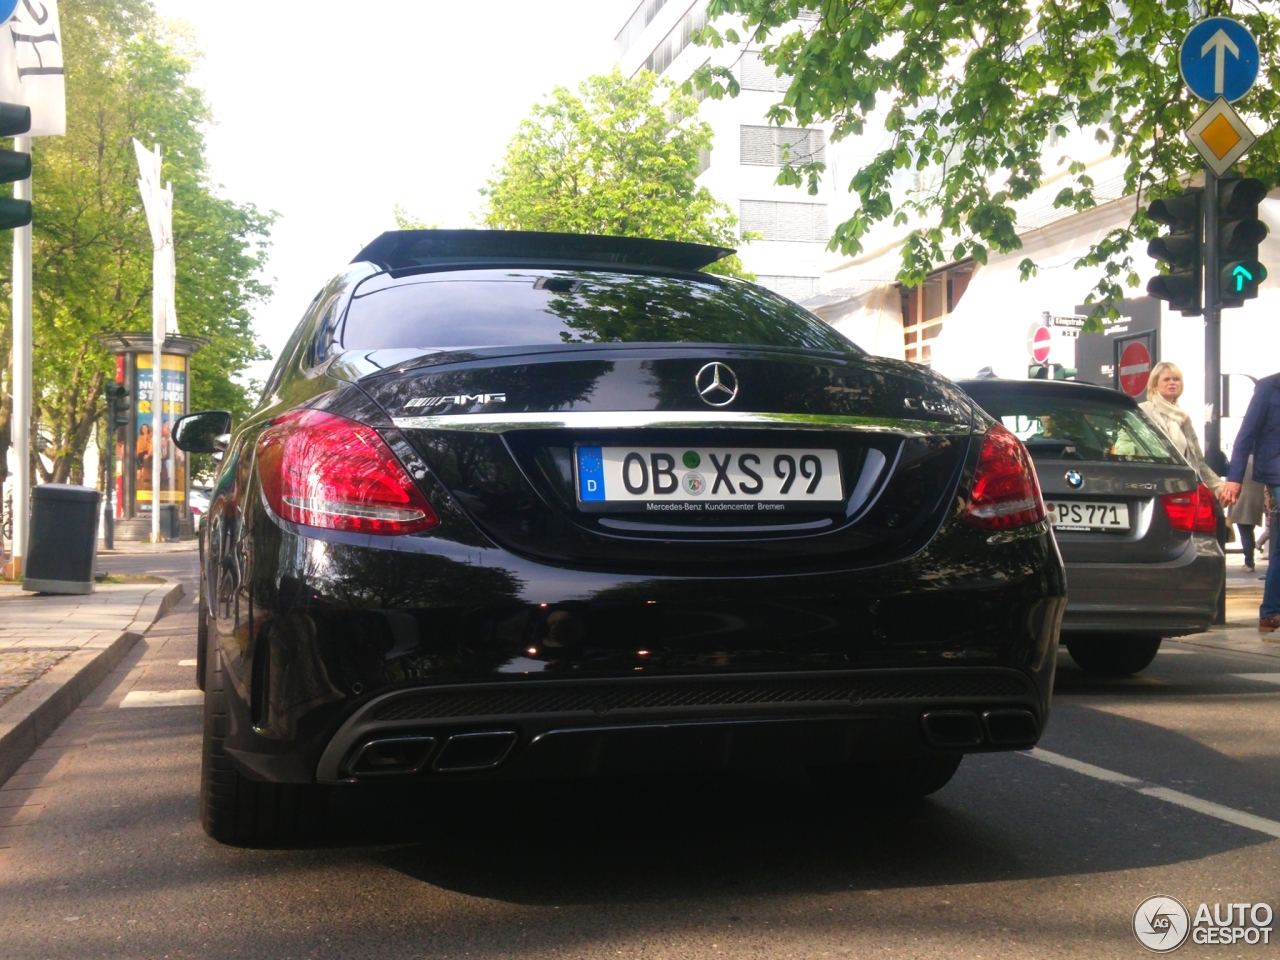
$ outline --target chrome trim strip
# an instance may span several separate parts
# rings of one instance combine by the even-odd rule
[[[543,413],[525,412],[461,414],[430,416],[395,417],[392,422],[400,430],[435,430],[492,433],[539,429],[688,428],[705,429],[739,427],[825,431],[834,430],[885,433],[912,436],[967,435],[970,429],[967,424],[943,423],[910,419],[804,414],[709,411],[568,411]]]
[[[830,518],[792,524],[737,526],[700,526],[636,522],[603,517],[598,522],[606,528],[635,532],[679,533],[692,534],[756,533],[760,532],[779,533],[788,533],[817,530],[832,526],[835,522]]]

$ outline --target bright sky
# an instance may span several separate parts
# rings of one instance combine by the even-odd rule
[[[393,209],[398,202],[424,221],[465,228],[483,200],[478,194],[530,106],[556,84],[572,86],[590,74],[610,70],[615,60],[614,37],[637,0],[486,0],[472,4],[446,0],[380,0],[358,3],[329,0],[262,0],[245,8],[201,0],[152,0],[161,16],[187,21],[204,56],[194,80],[207,94],[217,124],[207,133],[212,174],[229,198],[279,212],[267,278],[274,278],[275,298],[255,310],[258,335],[277,353],[317,290],[375,235],[394,226]],[[270,363],[249,372],[263,380]]]

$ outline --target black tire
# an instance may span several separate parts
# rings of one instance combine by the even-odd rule
[[[877,763],[854,763],[810,768],[810,775],[820,787],[863,804],[881,805],[921,799],[943,788],[954,776],[963,758],[963,754],[945,754],[906,761]]]
[[[200,799],[202,827],[209,836],[223,843],[243,845],[273,845],[307,840],[318,835],[322,830],[329,791],[327,787],[311,784],[277,784],[253,781],[241,774],[233,765],[223,746],[229,720],[227,698],[219,655],[211,651],[205,700]]]
[[[203,576],[199,576],[198,581],[197,618],[196,685],[202,691],[206,690],[207,683],[206,672],[208,660],[209,637],[208,622],[208,609],[203,586]]]
[[[1105,677],[1124,677],[1137,673],[1149,666],[1155,658],[1161,645],[1161,637],[1114,635],[1099,635],[1066,639],[1066,646],[1072,658],[1085,673]]]

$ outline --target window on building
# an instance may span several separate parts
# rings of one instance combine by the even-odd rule
[[[667,0],[642,0],[615,39],[617,46],[617,54],[620,59],[639,38],[649,24],[666,4]]]
[[[742,89],[771,92],[784,92],[789,88],[790,78],[777,76],[774,67],[766,64],[759,51],[747,51],[742,56],[739,63],[739,81]]]
[[[697,172],[695,176],[699,176],[709,168],[711,164],[711,152],[710,148],[704,148],[699,151],[698,165]]]
[[[803,276],[769,275],[759,274],[756,281],[759,285],[790,299],[799,302],[814,296],[818,293],[819,278],[815,276]]]
[[[689,44],[693,33],[706,26],[706,0],[700,0],[681,19],[658,45],[646,61],[645,67],[655,73],[662,74]]]
[[[788,160],[793,163],[825,162],[825,135],[822,130],[768,126],[754,126],[744,125],[740,127],[741,163],[745,165],[781,166]]]
[[[766,240],[825,242],[829,239],[828,222],[828,206],[824,204],[746,200],[741,200],[739,218],[742,231],[756,231]]]
[[[945,318],[953,311],[966,290],[975,268],[971,260],[944,268],[929,275],[921,286],[912,288],[901,288],[905,353],[905,359],[927,365],[931,362],[931,342],[941,332]]]

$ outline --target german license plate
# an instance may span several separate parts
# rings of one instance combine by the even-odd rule
[[[844,500],[838,453],[834,449],[580,446],[576,449],[577,489],[579,504],[585,508],[607,504],[646,510],[696,511],[753,511],[811,506],[831,509]]]
[[[1055,528],[1066,530],[1126,530],[1131,529],[1128,504],[1073,501],[1051,501],[1046,503],[1047,512]]]

